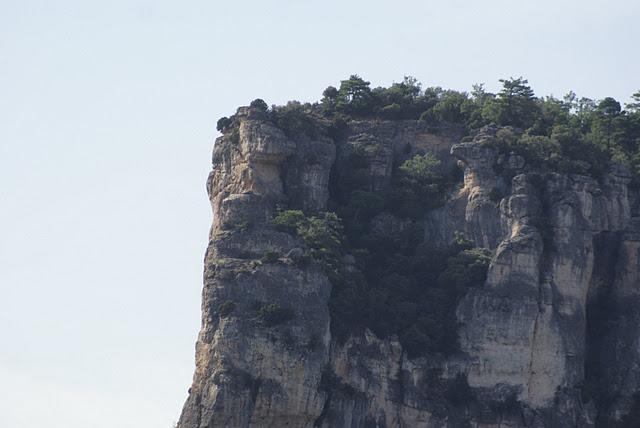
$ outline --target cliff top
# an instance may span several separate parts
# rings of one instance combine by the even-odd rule
[[[370,83],[355,74],[341,82],[338,89],[332,86],[326,88],[320,101],[313,103],[288,102],[285,106],[268,106],[264,100],[256,99],[247,107],[240,107],[234,115],[218,119],[217,128],[224,133],[234,133],[240,117],[261,118],[272,122],[290,137],[303,137],[316,138],[322,134],[338,140],[347,121],[419,121],[433,133],[447,133],[453,129],[464,137],[462,141],[469,141],[488,124],[501,127],[484,140],[503,152],[514,153],[523,157],[529,165],[558,172],[588,175],[599,178],[610,169],[611,161],[628,168],[634,179],[632,185],[636,185],[640,180],[640,90],[632,96],[632,101],[623,108],[619,102],[610,97],[600,100],[578,97],[572,91],[560,100],[551,96],[536,97],[527,80],[522,78],[501,80],[502,89],[496,94],[485,91],[482,85],[475,85],[471,93],[434,87],[422,89],[422,85],[412,77],[405,77],[402,82],[386,87],[371,88]]]

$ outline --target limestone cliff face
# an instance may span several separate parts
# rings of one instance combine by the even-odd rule
[[[453,128],[434,134],[420,121],[350,121],[342,137],[289,138],[260,112],[242,107],[236,116],[237,128],[216,140],[212,171],[207,185],[214,216],[205,262],[201,329],[196,348],[196,371],[178,428],[241,427],[554,427],[637,426],[640,401],[640,218],[634,210],[636,196],[628,191],[629,176],[617,166],[599,181],[583,176],[542,173],[529,167],[521,157],[497,152],[489,143],[496,129],[486,128],[471,141],[460,143],[461,134]],[[389,185],[395,165],[417,152],[428,150],[440,158],[444,169],[458,162],[464,171],[464,179],[442,207],[429,211],[424,218],[425,241],[447,244],[458,232],[493,254],[484,286],[470,290],[457,304],[455,311],[460,350],[453,354],[411,359],[395,337],[382,339],[367,330],[342,342],[331,336],[329,306],[332,284],[317,262],[300,263],[308,251],[303,240],[275,229],[272,220],[279,207],[314,212],[326,210],[331,196],[331,182],[354,149],[364,156],[370,190],[381,191]],[[449,390],[462,375],[478,400],[452,408]],[[289,308],[287,322],[268,326],[256,315],[270,305]],[[374,226],[396,233],[405,228],[402,221],[385,212],[373,220]],[[597,399],[589,395],[589,390],[599,390]]]

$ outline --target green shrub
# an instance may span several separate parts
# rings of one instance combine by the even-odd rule
[[[554,171],[563,173],[591,175],[595,178],[601,178],[606,171],[607,165],[611,156],[618,155],[625,157],[623,152],[613,148],[608,153],[602,148],[580,135],[576,130],[564,125],[555,125],[550,136],[523,134],[517,132],[510,128],[501,128],[493,139],[488,142],[502,153],[508,154],[513,153],[522,156],[526,164],[540,170]]]
[[[342,254],[342,225],[340,220],[335,213],[330,212],[326,212],[319,217],[316,216],[306,217],[302,211],[296,210],[285,210],[279,212],[273,220],[275,226],[279,230],[296,235],[303,239],[310,251],[312,258],[321,263],[325,269],[329,274],[335,274],[339,268],[340,261]]]
[[[296,101],[290,101],[284,106],[277,106],[273,107],[271,114],[273,122],[290,138],[297,138],[302,136],[306,136],[314,140],[327,131],[321,124],[313,114],[310,105],[304,105]]]
[[[219,132],[224,132],[225,129],[232,124],[233,120],[227,117],[222,117],[217,121],[216,128]]]
[[[250,103],[250,107],[264,112],[268,111],[268,107],[267,103],[263,100],[259,98],[254,100]]]
[[[393,103],[382,108],[381,110],[381,114],[384,118],[389,119],[397,119],[401,117],[402,109],[400,105],[396,103]]]
[[[264,325],[271,327],[276,325],[285,323],[293,319],[295,315],[292,309],[284,307],[274,303],[275,304],[269,304],[261,307],[258,312],[258,315]]]
[[[424,183],[435,180],[438,176],[437,168],[439,167],[440,161],[431,153],[427,153],[423,155],[417,155],[403,163],[398,169],[405,174],[408,178]]]
[[[300,210],[283,210],[278,212],[274,218],[273,222],[277,230],[288,233],[293,234],[298,233],[298,229],[302,227],[306,224],[307,219],[304,213]]]
[[[468,107],[470,101],[466,93],[448,90],[444,92],[440,99],[431,109],[432,115],[432,119],[439,123],[447,122],[450,123],[464,123]]]
[[[489,261],[489,250],[473,248],[469,241],[461,239],[444,248],[434,247],[426,243],[417,244],[421,239],[401,239],[396,243],[387,239],[361,241],[367,250],[356,253],[364,260],[357,260],[358,271],[345,273],[334,282],[330,304],[332,333],[341,341],[367,327],[380,337],[396,334],[410,358],[435,353],[453,353],[457,348],[455,309],[458,300],[471,287],[481,286],[485,279]]]
[[[491,255],[490,251],[484,248],[473,248],[463,250],[457,254],[449,258],[447,261],[445,270],[439,276],[438,281],[445,287],[453,287],[460,290],[471,287],[478,287],[484,284],[491,259]]]
[[[440,122],[438,118],[434,112],[433,109],[429,109],[421,114],[419,118],[419,120],[426,123],[430,131],[435,131],[440,124]]]
[[[487,251],[474,250],[471,242],[459,238],[449,246],[440,248],[422,242],[424,234],[420,220],[412,221],[402,220],[404,230],[396,236],[379,236],[371,230],[371,219],[388,209],[398,217],[421,219],[427,209],[442,203],[447,190],[452,184],[451,178],[439,172],[439,161],[431,154],[417,155],[396,168],[392,180],[392,186],[388,192],[372,192],[367,189],[368,182],[361,183],[350,177],[369,167],[364,156],[353,150],[348,177],[342,176],[334,183],[331,202],[343,220],[345,240],[343,244],[355,258],[354,268],[346,270],[339,268],[330,277],[333,286],[330,304],[332,334],[340,341],[369,327],[379,338],[396,334],[410,358],[436,353],[453,353],[457,348],[455,309],[457,301],[471,286],[480,286],[485,279],[489,255]],[[281,224],[296,224],[301,214],[290,214],[282,219]]]
[[[448,177],[439,171],[440,162],[431,152],[423,155],[416,155],[399,166],[397,172],[392,178],[392,186],[389,191],[387,207],[393,212],[401,217],[420,218],[427,209],[438,207],[443,203],[447,190],[453,185]]]
[[[340,220],[335,213],[329,212],[325,212],[322,217],[317,217],[313,216],[308,218],[306,224],[302,225],[298,228],[297,232],[311,249],[320,252],[335,252],[339,251],[342,243],[341,238],[342,227]]]

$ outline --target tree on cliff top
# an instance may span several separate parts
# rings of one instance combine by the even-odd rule
[[[516,79],[499,79],[503,86],[497,97],[488,101],[483,108],[483,115],[487,121],[496,123],[504,126],[509,125],[524,129],[531,127],[535,121],[539,113],[539,108],[536,102],[533,91],[529,85],[527,80],[520,77]]]
[[[371,112],[372,102],[373,100],[370,87],[370,82],[364,80],[357,75],[351,75],[349,79],[341,81],[340,87],[337,94],[336,108],[344,113],[359,114],[366,114]]]
[[[640,113],[640,90],[637,91],[637,92],[632,95],[632,102],[625,105],[625,109],[630,112],[635,113]]]

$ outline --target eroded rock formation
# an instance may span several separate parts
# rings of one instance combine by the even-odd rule
[[[289,138],[260,112],[242,107],[236,116],[237,127],[215,141],[212,173],[207,185],[214,216],[205,262],[201,329],[196,348],[196,371],[178,428],[243,427],[553,427],[637,426],[640,388],[640,219],[632,208],[637,197],[628,190],[629,176],[613,164],[609,173],[600,180],[584,176],[535,171],[521,156],[499,152],[488,143],[496,131],[486,127],[471,141],[460,143],[461,134],[453,128],[434,134],[420,121],[351,121],[338,139],[325,136]],[[441,207],[428,211],[423,219],[424,240],[445,245],[458,233],[493,253],[484,287],[472,289],[458,301],[455,311],[459,348],[456,353],[410,358],[396,337],[379,338],[368,329],[341,342],[331,335],[329,303],[332,284],[320,265],[300,262],[307,252],[303,239],[276,229],[271,222],[278,209],[286,208],[314,212],[326,211],[331,197],[331,180],[345,168],[345,160],[354,149],[363,155],[371,192],[383,191],[391,181],[394,167],[414,153],[428,151],[440,158],[444,169],[460,162],[465,178]],[[257,312],[269,305],[294,308],[287,322],[270,325],[260,321]],[[387,212],[373,218],[372,226],[396,235],[410,226]],[[456,398],[456,385],[475,399]]]

